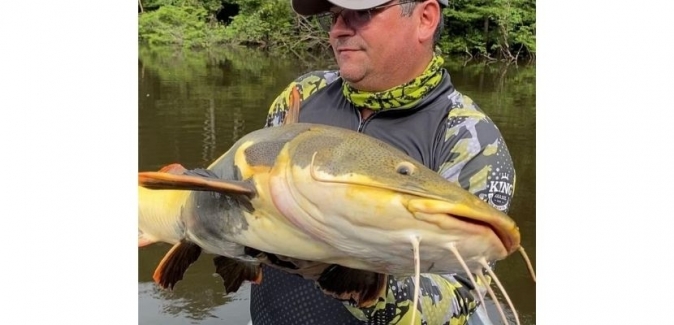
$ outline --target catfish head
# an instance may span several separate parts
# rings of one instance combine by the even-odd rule
[[[374,138],[345,129],[322,127],[314,127],[299,134],[280,152],[270,179],[272,197],[277,208],[296,226],[311,234],[315,240],[326,242],[358,260],[340,261],[343,265],[392,274],[413,274],[414,270],[409,251],[411,239],[415,238],[420,244],[421,268],[429,272],[454,272],[466,270],[461,261],[448,255],[449,246],[460,254],[471,271],[483,266],[478,260],[502,260],[520,247],[520,233],[513,219],[459,186],[447,180],[394,147]]]

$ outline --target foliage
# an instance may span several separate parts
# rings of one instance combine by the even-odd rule
[[[231,40],[239,44],[253,44],[269,48],[279,48],[293,52],[317,49],[327,49],[327,37],[312,20],[295,15],[290,6],[290,1],[286,0],[229,0],[233,3],[237,4],[240,10],[227,27],[227,33]]]
[[[268,43],[272,43],[285,35],[282,35],[292,29],[292,15],[287,1],[283,0],[243,0],[235,2],[239,3],[240,12],[233,19],[227,30],[232,39],[239,43],[255,43],[266,46]]]
[[[207,48],[224,44],[240,44],[297,53],[315,52],[320,53],[329,49],[327,34],[320,29],[314,21],[292,13],[289,0],[147,0],[143,2],[144,11],[139,16],[139,41],[148,45],[169,45],[186,48]],[[444,11],[445,27],[439,46],[446,54],[463,54],[469,57],[481,57],[490,60],[514,61],[523,57],[534,58],[536,51],[536,27],[535,0],[453,0]],[[234,10],[226,23],[218,20],[218,15],[225,7]]]
[[[209,13],[213,13],[218,11],[222,6],[222,2],[219,0],[142,0],[142,3],[145,10],[151,11],[158,8],[164,6],[187,7],[187,6],[203,8]]]
[[[532,57],[536,53],[535,40],[535,0],[455,0],[450,2],[450,6],[445,10],[446,36],[442,39],[441,46],[448,53],[464,53],[470,56],[480,55],[490,59],[495,56],[508,60],[515,60],[522,54]]]
[[[158,45],[172,45],[177,47],[192,48],[207,48],[222,42],[225,40],[223,36],[225,31],[223,25],[211,19],[211,15],[204,7],[187,4],[178,5],[168,4],[160,7],[156,10],[146,12],[139,16],[139,38],[140,42],[153,46]],[[161,1],[172,1],[170,0],[158,0]],[[171,2],[179,2],[175,0]]]

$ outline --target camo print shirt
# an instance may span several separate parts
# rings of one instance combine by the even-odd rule
[[[510,154],[498,128],[470,98],[456,91],[451,83],[449,75],[444,69],[440,69],[441,79],[410,107],[396,109],[395,105],[374,114],[364,122],[353,104],[345,99],[342,80],[336,71],[315,71],[302,76],[291,83],[271,105],[265,127],[280,126],[288,110],[291,90],[298,89],[301,99],[299,121],[334,125],[357,130],[393,144],[447,179],[460,185],[497,208],[507,213],[515,186],[515,173]],[[254,325],[315,324],[410,324],[414,288],[411,277],[390,277],[387,289],[380,295],[376,304],[367,308],[358,308],[347,302],[338,301],[325,295],[312,282],[266,267],[262,284],[252,286],[251,314]],[[479,303],[471,292],[472,286],[463,276],[430,274],[421,273],[417,324],[427,325],[454,324],[482,324],[475,312]],[[386,96],[378,96],[379,101]],[[478,283],[483,292],[482,283]]]

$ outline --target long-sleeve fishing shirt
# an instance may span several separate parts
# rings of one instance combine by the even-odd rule
[[[470,98],[458,92],[453,86],[446,70],[440,69],[441,79],[410,107],[396,108],[395,102],[385,96],[371,98],[368,100],[380,100],[389,108],[378,110],[366,119],[362,119],[359,109],[345,95],[343,82],[337,71],[315,71],[302,76],[291,83],[272,103],[265,127],[273,127],[282,123],[290,104],[290,95],[294,87],[302,97],[298,121],[332,125],[359,131],[394,145],[450,181],[456,183],[504,212],[508,211],[515,185],[515,173],[510,154],[498,128]],[[265,266],[263,272],[264,281],[259,285],[252,284],[251,313],[253,325],[286,325],[309,324],[337,325],[348,324],[410,324],[414,288],[412,277],[390,277],[386,291],[381,293],[376,304],[366,308],[360,308],[327,296],[311,281]],[[416,324],[458,324],[475,323],[478,300],[470,291],[472,286],[465,276],[449,274],[443,275],[421,273],[420,292]]]

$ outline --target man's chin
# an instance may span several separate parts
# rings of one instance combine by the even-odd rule
[[[358,85],[364,78],[364,73],[361,72],[363,71],[357,71],[360,69],[354,69],[354,67],[350,67],[347,65],[345,65],[340,67],[340,77],[344,80],[350,84],[354,86]]]

